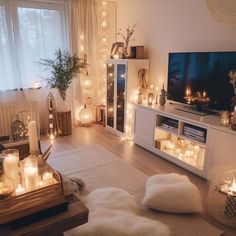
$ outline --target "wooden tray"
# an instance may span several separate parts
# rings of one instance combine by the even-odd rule
[[[0,224],[4,224],[20,218],[37,212],[42,210],[62,204],[66,202],[66,195],[64,194],[64,190],[62,178],[58,172],[54,171],[54,175],[52,176],[56,179],[57,183],[44,187],[38,189],[30,192],[25,193],[21,195],[15,196],[0,200]]]

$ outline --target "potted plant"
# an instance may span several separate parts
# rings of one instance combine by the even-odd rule
[[[74,77],[81,72],[81,69],[86,67],[87,63],[82,59],[79,58],[75,55],[71,56],[69,51],[62,51],[59,48],[55,50],[55,59],[41,59],[39,63],[47,68],[45,69],[51,71],[50,75],[47,79],[46,77],[47,85],[50,89],[57,89],[59,93],[59,98],[63,98],[59,102],[58,100],[57,109],[58,133],[61,135],[69,135],[72,133],[71,110],[68,111],[67,104],[65,103],[66,97],[66,91],[70,86]]]
[[[72,57],[69,52],[70,51],[64,51],[62,52],[59,48],[55,50],[55,58],[53,59],[41,59],[39,63],[45,66],[47,70],[50,70],[51,74],[46,80],[47,80],[47,84],[50,89],[54,88],[58,89],[60,95],[63,100],[65,101],[66,97],[66,92],[67,90],[70,86],[74,77],[79,73],[81,72],[81,68],[85,68],[86,64],[83,59],[78,58],[75,54]]]

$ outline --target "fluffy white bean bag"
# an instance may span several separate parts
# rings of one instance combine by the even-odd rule
[[[202,211],[202,207],[201,196],[197,187],[189,181],[188,177],[172,173],[173,174],[162,174],[151,176],[147,181],[145,188],[145,195],[142,201],[142,205],[148,208],[166,212],[175,213],[198,213]]]
[[[170,234],[169,228],[165,225],[157,221],[152,220],[139,216],[138,213],[139,211],[135,201],[132,195],[125,191],[120,189],[114,188],[102,188],[94,191],[90,193],[84,202],[89,210],[89,219],[87,223],[76,228],[66,232],[66,235],[75,236],[75,235],[82,236],[169,236]]]

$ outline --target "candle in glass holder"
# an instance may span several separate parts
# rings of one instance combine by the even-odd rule
[[[31,121],[30,123],[29,121],[28,128],[29,143],[30,149],[30,154],[35,155],[39,154],[38,138],[37,134],[36,121]]]
[[[25,186],[27,191],[31,191],[37,189],[38,185],[38,164],[36,159],[31,157],[27,157],[21,162],[22,164],[23,180],[24,178]]]
[[[43,183],[46,185],[50,185],[53,184],[53,174],[54,173],[50,172],[46,171],[48,172],[44,172],[42,176]]]
[[[226,126],[226,128],[229,124],[230,120],[230,113],[228,111],[224,111],[221,115],[220,119],[221,117],[220,122],[222,126]]]
[[[19,165],[19,154],[18,150],[14,149],[8,149],[4,151],[3,150],[2,157],[4,158],[3,163],[4,172],[7,177],[11,179],[15,188],[17,187],[20,181],[18,163]]]
[[[15,189],[15,193],[17,196],[25,193],[25,189],[26,188],[22,187],[23,186],[19,184],[17,188]]]

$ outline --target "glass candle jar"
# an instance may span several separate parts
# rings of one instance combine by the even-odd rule
[[[4,199],[8,197],[13,193],[14,189],[13,183],[11,179],[6,176],[3,172],[4,171],[0,171],[0,200]]]
[[[27,192],[30,191],[37,189],[38,185],[39,178],[38,171],[38,163],[37,159],[31,156],[30,156],[21,161],[21,167],[22,177],[24,184],[25,188]]]
[[[19,169],[19,154],[18,150],[14,149],[7,149],[2,152],[3,162],[4,174],[13,181],[14,187],[15,188],[17,187],[20,182]]]
[[[229,126],[230,120],[230,113],[228,111],[224,111],[223,113],[222,111],[220,122],[222,126],[227,126],[225,127]]]

